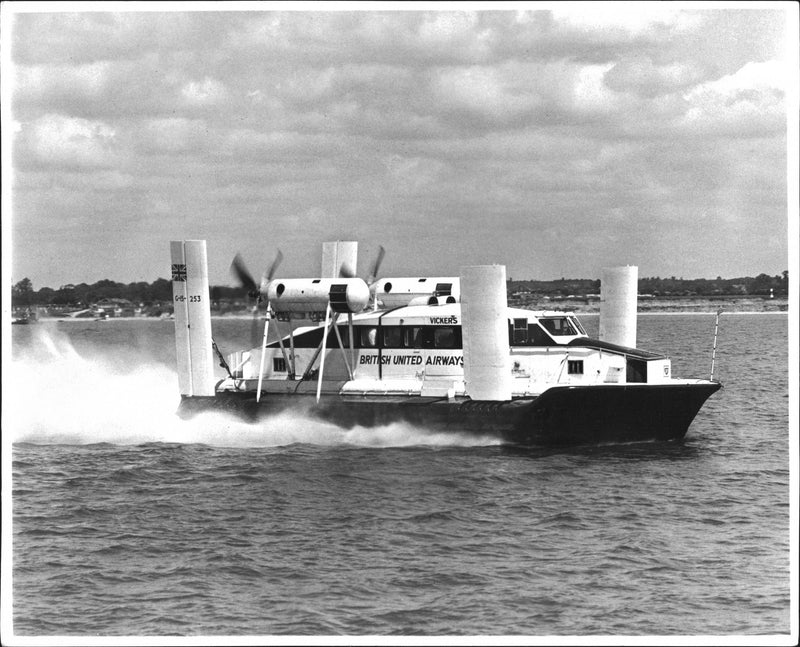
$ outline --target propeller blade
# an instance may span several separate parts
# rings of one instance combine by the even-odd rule
[[[250,294],[259,291],[259,287],[251,274],[247,268],[242,258],[240,253],[237,253],[231,265],[231,271],[237,278],[242,286],[247,289]]]
[[[260,291],[262,295],[266,294],[268,287],[276,272],[278,267],[283,259],[282,251],[278,250],[277,254],[271,265],[262,276],[260,288]]]
[[[379,274],[379,269],[385,254],[385,250],[383,246],[379,246],[378,253],[369,276],[368,275],[367,284],[372,284],[377,278]]]
[[[279,249],[275,258],[267,273],[267,282],[271,281],[278,267],[283,259],[283,254]]]

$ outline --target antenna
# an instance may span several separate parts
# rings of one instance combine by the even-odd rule
[[[714,332],[711,367],[710,381],[713,381],[714,370],[715,364],[715,358],[717,346],[718,332],[719,324],[719,320],[722,310],[718,307],[716,314],[715,327]]]

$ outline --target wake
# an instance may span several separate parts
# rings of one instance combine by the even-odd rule
[[[158,442],[187,444],[196,443],[222,447],[278,447],[297,443],[328,446],[347,445],[368,447],[453,446],[464,447],[502,444],[496,437],[434,432],[401,423],[372,428],[356,427],[347,430],[300,414],[282,413],[252,424],[224,412],[207,412],[185,421],[176,415],[180,399],[176,372],[163,365],[144,359],[134,364],[127,353],[123,362],[108,353],[79,354],[63,332],[43,327],[36,331],[31,349],[16,350],[4,383],[3,430],[7,440],[40,444],[78,445],[100,443],[135,445]]]

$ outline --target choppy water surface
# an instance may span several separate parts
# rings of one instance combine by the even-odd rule
[[[48,323],[14,329],[13,385],[7,385],[3,433],[13,437],[13,621],[16,635],[542,635],[787,634],[789,628],[789,430],[786,315],[723,315],[716,373],[726,386],[703,407],[683,443],[653,443],[552,450],[510,448],[490,438],[431,433],[402,425],[348,431],[289,415],[255,427],[214,414],[187,422],[178,420],[172,322],[153,321]],[[639,318],[639,346],[671,354],[675,376],[709,377],[714,315],[658,315]],[[224,352],[235,349],[237,335],[247,338],[248,321],[214,321],[215,335]],[[48,390],[32,393],[24,387],[46,379]],[[582,317],[591,335],[597,331],[597,317]]]

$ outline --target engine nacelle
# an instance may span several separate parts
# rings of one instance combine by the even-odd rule
[[[345,313],[357,313],[363,311],[370,302],[369,286],[361,279],[357,278],[338,279],[334,278],[318,278],[316,279],[275,279],[268,285],[267,295],[271,308],[277,313],[297,313],[324,312],[329,302],[334,312]]]
[[[460,277],[406,277],[404,278],[382,278],[371,287],[372,295],[386,308],[391,308],[409,305],[432,305],[458,302],[460,298]]]

